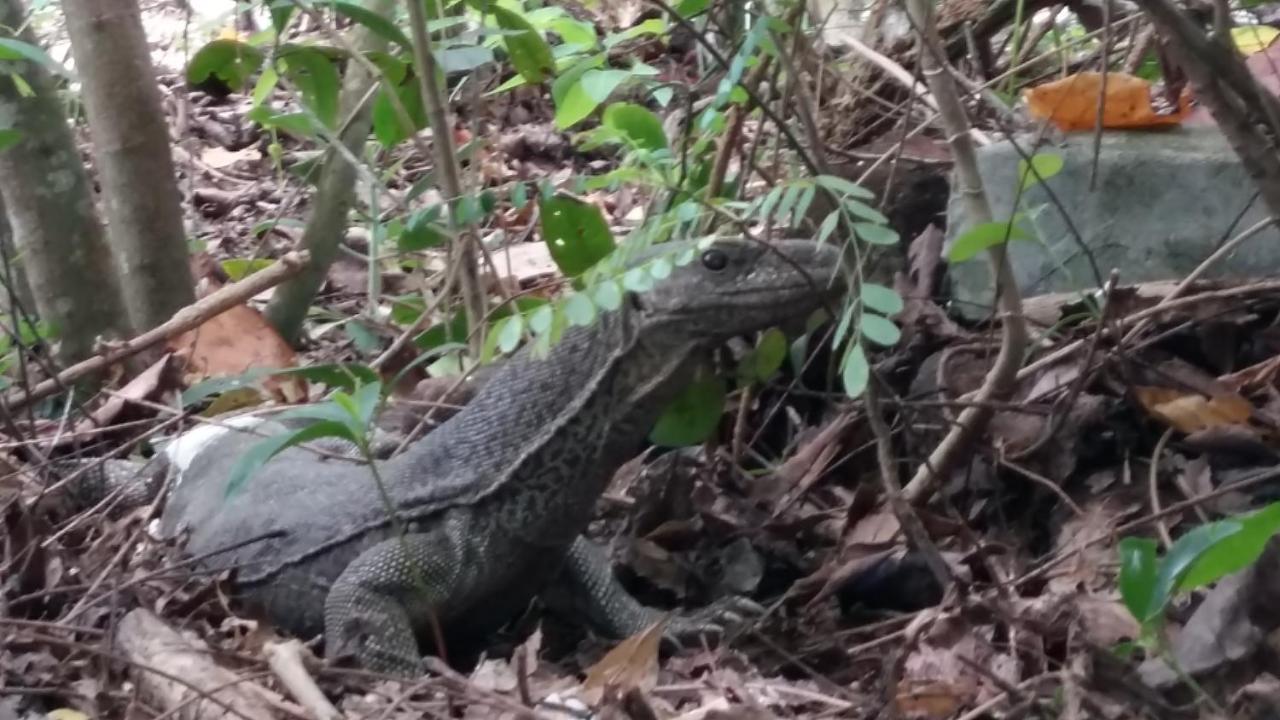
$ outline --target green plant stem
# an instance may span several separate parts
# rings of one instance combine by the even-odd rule
[[[473,354],[478,357],[483,346],[484,332],[478,329],[486,314],[485,299],[478,275],[474,234],[456,225],[457,203],[463,196],[461,173],[454,146],[453,127],[444,95],[438,79],[439,69],[434,56],[422,3],[418,0],[406,0],[414,45],[415,67],[419,80],[423,104],[433,131],[433,147],[435,151],[435,165],[441,187],[450,205],[450,220],[455,230],[451,248],[451,263],[458,265],[459,287],[468,323],[472,330],[470,347]]]

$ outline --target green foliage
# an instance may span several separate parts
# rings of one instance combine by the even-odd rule
[[[570,278],[580,275],[613,251],[615,245],[612,233],[599,208],[594,205],[563,195],[558,195],[540,202],[540,214],[543,239],[553,259],[564,274]]]
[[[1010,240],[1030,240],[1030,236],[1012,220],[1003,222],[994,221],[977,224],[958,236],[948,251],[949,262],[957,263],[971,259],[984,250],[1004,243]]]
[[[1064,160],[1062,155],[1054,153],[1036,153],[1027,160],[1019,160],[1018,169],[1020,188],[1024,191],[1042,181],[1047,180],[1058,174],[1064,168]]]
[[[614,132],[618,137],[623,139],[634,149],[653,152],[669,149],[668,141],[661,120],[653,113],[642,106],[629,103],[614,103],[604,110],[603,125]]]
[[[0,391],[8,388],[13,384],[10,375],[17,364],[22,348],[32,348],[38,343],[52,338],[53,334],[49,325],[42,322],[33,324],[9,315],[0,316],[0,324],[3,328],[0,332]],[[18,342],[15,343],[15,335]]]
[[[1209,585],[1256,562],[1270,540],[1280,529],[1280,503],[1274,503],[1257,511],[1237,517],[1204,524],[1186,533],[1173,544],[1163,558],[1158,557],[1156,543],[1148,538],[1125,538],[1119,543],[1120,565],[1119,587],[1125,606],[1143,628],[1144,636],[1148,642],[1156,642],[1167,609],[1178,595]]]
[[[234,90],[246,88],[253,74],[261,67],[265,57],[261,50],[241,41],[229,39],[218,39],[210,42],[196,51],[188,65],[186,75],[187,83],[198,86],[211,78],[217,78]]]
[[[540,33],[521,14],[501,5],[493,4],[488,7],[500,27],[507,32],[503,34],[503,39],[511,61],[519,74],[529,83],[541,83],[555,68],[552,50]]]
[[[707,439],[717,428],[723,409],[726,390],[724,382],[716,377],[710,376],[696,380],[687,387],[665,411],[655,425],[650,435],[650,441],[656,445],[668,447],[682,447],[697,444]]]
[[[0,38],[0,61],[13,61],[26,60],[43,66],[51,72],[62,77],[70,77],[68,70],[45,52],[42,48],[14,38]]]
[[[767,381],[780,370],[787,356],[788,346],[786,335],[779,328],[770,328],[761,334],[752,351],[743,358],[738,367],[738,377],[741,385]]]
[[[351,393],[336,389],[327,402],[298,407],[275,416],[278,421],[305,420],[311,422],[297,430],[269,437],[251,447],[240,459],[231,471],[226,488],[226,497],[235,494],[252,475],[276,455],[288,448],[326,437],[337,437],[352,442],[368,460],[370,456],[368,448],[368,436],[382,399],[380,381],[358,385]]]

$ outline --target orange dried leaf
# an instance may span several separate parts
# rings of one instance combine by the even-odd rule
[[[582,687],[583,692],[591,702],[598,702],[607,689],[616,689],[621,695],[634,688],[647,691],[656,686],[658,678],[658,655],[662,637],[670,616],[665,616],[646,629],[621,642],[590,668]]]
[[[1082,72],[1023,91],[1023,95],[1032,116],[1038,119],[1051,121],[1063,131],[1094,129],[1098,119],[1098,103],[1102,88],[1102,74],[1095,72]],[[1150,83],[1138,77],[1123,73],[1108,73],[1102,123],[1103,128],[1147,128],[1180,124],[1189,110],[1184,105],[1171,114],[1157,114],[1152,107]]]
[[[1224,392],[1209,396],[1198,393],[1163,387],[1140,386],[1134,388],[1136,397],[1149,414],[1183,433],[1192,433],[1205,429],[1246,424],[1253,412],[1253,407],[1249,401],[1237,394]]]
[[[266,321],[259,312],[245,305],[239,305],[211,318],[198,327],[171,339],[168,344],[169,349],[184,359],[183,383],[189,385],[209,378],[235,376],[255,368],[279,369],[296,366],[296,356],[293,350]],[[263,385],[286,402],[296,402],[306,398],[306,384],[299,377],[279,378],[267,378]]]

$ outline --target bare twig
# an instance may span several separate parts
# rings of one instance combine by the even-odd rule
[[[920,59],[922,72],[930,84],[953,152],[958,191],[971,223],[989,222],[992,216],[978,171],[973,141],[968,132],[968,122],[955,85],[939,58],[945,57],[936,26],[932,3],[927,0],[907,0],[908,10],[916,27],[921,46]],[[988,250],[993,275],[996,280],[996,302],[1001,318],[1002,332],[1001,345],[994,363],[974,399],[982,401],[1001,400],[1012,390],[1027,342],[1027,332],[1019,290],[1003,243]],[[961,412],[952,428],[921,466],[904,490],[904,497],[915,505],[926,502],[932,495],[939,479],[947,475],[966,449],[985,427],[993,413],[984,405],[973,405]]]

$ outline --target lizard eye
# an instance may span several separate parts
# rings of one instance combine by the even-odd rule
[[[728,266],[729,262],[728,256],[722,250],[712,249],[704,252],[701,257],[701,261],[704,267],[714,272],[718,272],[723,270]]]

